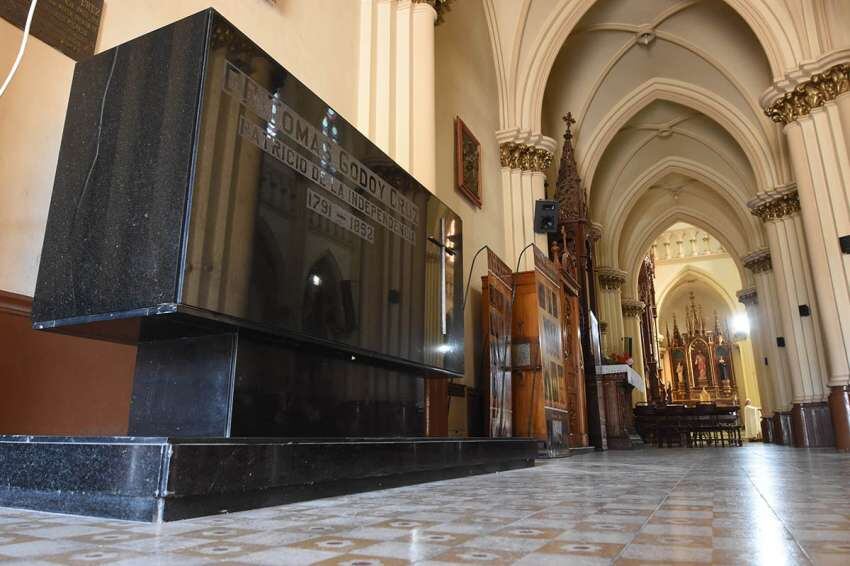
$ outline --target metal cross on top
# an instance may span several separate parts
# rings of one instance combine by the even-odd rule
[[[446,226],[446,217],[440,217],[440,232],[438,237],[432,236],[428,236],[429,241],[439,247],[440,251],[440,302],[441,332],[443,336],[447,336],[447,271],[446,267],[448,256],[455,256],[455,250],[450,247],[450,239],[447,233]]]
[[[566,116],[561,117],[566,124],[566,130],[564,135],[565,139],[571,137],[572,133],[571,128],[576,122],[571,113],[572,112],[567,112]]]

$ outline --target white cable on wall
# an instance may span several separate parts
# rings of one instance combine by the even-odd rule
[[[23,57],[28,39],[31,25],[33,18],[37,2],[37,0],[32,0],[23,32],[23,36],[17,56],[7,77],[0,88],[0,97],[4,94],[6,90],[17,70]]]

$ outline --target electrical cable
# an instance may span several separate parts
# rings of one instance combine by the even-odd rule
[[[472,276],[476,260],[481,252],[489,247],[485,244],[478,249],[474,255],[471,264],[469,273],[465,287],[462,307],[461,316],[465,316],[465,309]],[[451,394],[447,394],[447,416],[451,405]],[[449,378],[449,384],[453,384],[453,378]]]
[[[464,292],[464,297],[462,305],[462,312],[465,312],[465,308],[471,281],[471,278],[474,270],[474,266],[479,254],[483,251],[489,247],[485,244],[477,250],[473,257]]]
[[[15,60],[7,77],[0,88],[0,97],[4,94],[13,77],[16,73],[24,54],[30,32],[30,28],[32,23],[35,10],[37,4],[37,0],[32,0],[23,31],[23,35],[19,49]]]
[[[511,286],[512,288],[511,302],[510,304],[511,320],[513,320],[513,309],[515,302],[517,285],[516,284],[516,279],[512,278]],[[523,248],[519,254],[516,267],[514,273],[518,273],[522,259],[525,252],[535,244],[531,243]],[[501,405],[501,412],[504,416],[504,403],[505,399],[504,395],[505,383],[506,380],[502,379],[502,392],[500,401]],[[506,359],[507,353],[508,341],[505,339],[505,345],[503,359]],[[532,404],[531,411],[533,409],[534,384],[536,379],[532,384]],[[529,438],[531,436],[530,425],[529,426]]]
[[[489,247],[485,244],[478,249],[474,255],[471,265],[464,292],[464,297],[462,305],[462,313],[464,313],[473,272],[476,261],[481,252]],[[505,397],[505,380],[503,375],[501,386],[500,401],[500,420],[499,427],[500,433],[504,431]],[[497,366],[504,372],[506,368],[501,368],[501,364],[505,361],[507,356],[508,340],[505,338],[501,361],[498,352],[498,345],[497,348]],[[525,252],[535,244],[531,243],[524,247],[519,254],[516,268],[514,274],[518,271]],[[513,313],[513,306],[516,296],[516,282],[512,281],[511,301],[510,305],[511,311],[511,320]],[[450,409],[451,401],[451,395],[447,395],[448,399],[447,408]],[[453,378],[450,378],[450,383],[453,383]]]

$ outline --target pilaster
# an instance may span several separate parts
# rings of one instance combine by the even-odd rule
[[[777,190],[762,194],[750,203],[752,213],[764,221],[779,295],[779,306],[791,373],[792,406],[792,425],[794,444],[798,446],[819,445],[824,436],[820,430],[810,428],[822,426],[820,417],[813,419],[807,418],[809,408],[823,405],[827,397],[825,360],[818,313],[814,300],[812,278],[805,246],[799,200],[796,190],[792,187],[784,187]]]
[[[546,199],[545,188],[546,172],[551,165],[554,154],[555,141],[544,136],[533,136],[535,143],[526,143],[515,140],[524,138],[512,132],[501,132],[496,135],[500,140],[500,162],[502,167],[503,201],[506,219],[505,239],[507,260],[511,266],[515,266],[521,252],[528,244],[534,243],[542,250],[548,250],[548,242],[545,234],[535,234],[533,227],[535,200]],[[521,270],[533,269],[533,256],[527,251],[520,266]]]
[[[821,319],[827,349],[830,386],[839,387],[850,384],[850,255],[842,253],[839,238],[850,233],[850,154],[848,150],[850,131],[845,132],[841,124],[840,107],[850,114],[850,93],[799,118],[785,127],[794,172],[801,203],[801,214],[812,270],[819,275],[814,281],[816,296],[821,312],[835,314]]]
[[[611,267],[600,267],[596,270],[600,293],[599,300],[600,320],[605,322],[607,330],[606,336],[608,349],[604,354],[623,353],[624,320],[623,320],[621,288],[627,277],[627,272]]]
[[[640,318],[646,309],[646,305],[643,301],[627,298],[621,299],[621,310],[623,319],[624,335],[632,338],[632,349],[633,369],[643,377],[646,383],[647,378],[645,367],[640,322]],[[657,388],[657,384],[647,384],[649,388]],[[646,401],[648,396],[640,400]],[[653,395],[659,393],[654,390]],[[625,350],[624,346],[621,350]]]
[[[357,127],[378,146],[412,174],[425,187],[433,193],[436,189],[436,127],[434,26],[448,6],[448,2],[441,0],[361,0]]]
[[[770,386],[773,412],[789,411],[791,407],[791,385],[790,367],[787,351],[787,341],[783,347],[780,343],[785,341],[779,309],[779,300],[773,275],[771,255],[768,249],[761,249],[752,252],[743,258],[743,265],[752,272],[754,276],[759,304],[758,328],[764,355],[768,361],[761,360],[768,369],[768,374],[771,378]]]
[[[764,330],[764,315],[759,304],[757,287],[751,287],[737,291],[737,298],[746,308],[750,326],[750,335],[755,363],[755,371],[761,402],[762,417],[770,417],[776,405],[774,394],[774,379],[771,372],[772,368],[768,360],[767,348],[765,344],[766,336]]]
[[[447,1],[434,0],[428,1],[414,0],[411,10],[410,32],[407,38],[401,29],[399,35],[401,53],[409,53],[409,61],[397,58],[399,70],[409,65],[409,91],[400,93],[409,98],[409,111],[408,131],[400,128],[396,138],[403,137],[410,140],[409,153],[403,157],[410,162],[409,170],[432,193],[436,192],[436,108],[435,85],[435,43],[434,26],[442,17],[442,12],[448,5]],[[402,43],[409,43],[410,47],[405,47]]]
[[[763,99],[766,114],[777,123],[783,124],[801,203],[801,215],[807,249],[814,274],[814,291],[820,311],[828,372],[827,383],[831,390],[830,405],[837,447],[850,451],[850,411],[846,402],[850,375],[850,254],[842,249],[840,238],[850,238],[850,67],[846,52],[837,51],[824,57],[822,63],[807,71],[788,75],[770,89]]]

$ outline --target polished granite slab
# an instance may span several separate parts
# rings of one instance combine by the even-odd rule
[[[211,7],[79,62],[75,68],[33,303],[35,328],[134,343],[207,333],[211,327],[252,331],[367,359],[388,362],[416,373],[463,376],[463,250],[462,219],[319,96]],[[384,366],[376,364],[373,373],[380,375]]]
[[[75,68],[33,302],[33,325],[37,329],[138,345],[128,435],[156,437],[425,437],[427,380],[464,376],[462,219],[303,83],[216,11],[209,8],[80,61]]]
[[[527,439],[479,439],[365,438],[321,439],[251,438],[59,437],[0,436],[0,505],[47,511],[150,522],[160,522],[247,509],[359,491],[504,470],[534,465],[535,441]]]
[[[850,491],[850,454],[749,443],[744,448],[668,449],[598,452],[567,459],[549,461],[532,468],[350,495],[162,524],[142,524],[0,508],[0,561],[29,565],[104,564],[127,566],[212,564],[247,565],[313,564],[361,566],[409,564],[444,566],[457,564],[584,565],[622,564],[841,565],[850,563],[850,509],[845,502]]]

